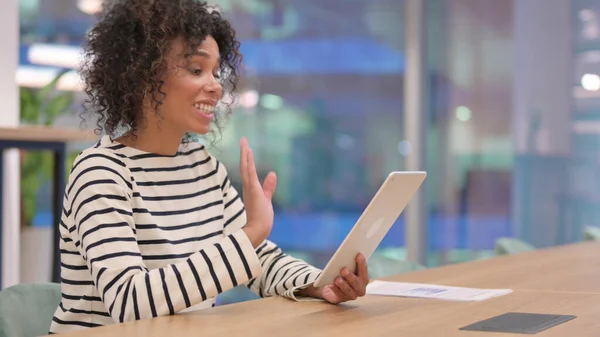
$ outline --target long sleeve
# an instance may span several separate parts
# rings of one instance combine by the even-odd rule
[[[242,230],[229,231],[220,241],[192,254],[183,261],[150,271],[144,263],[136,235],[136,225],[133,219],[131,184],[133,184],[129,170],[119,158],[105,153],[90,153],[77,160],[72,175],[70,208],[67,215],[73,217],[73,227],[69,228],[70,239],[74,241],[91,274],[91,278],[100,295],[101,299],[114,321],[121,322],[173,314],[250,280],[261,276],[264,261],[259,261],[251,242]],[[69,280],[62,279],[63,284],[69,284]]]
[[[253,292],[262,297],[279,296],[283,296],[295,300],[299,300],[295,295],[296,291],[313,283],[319,275],[321,271],[302,260],[298,259],[286,254],[274,243],[266,239],[256,250],[263,272],[261,275],[249,281],[247,285]],[[224,193],[225,207],[224,218],[225,216],[225,234],[234,233],[240,230],[246,224],[246,217],[244,205],[240,196],[229,180],[225,169],[223,165],[219,165],[219,173],[222,180],[221,187]]]

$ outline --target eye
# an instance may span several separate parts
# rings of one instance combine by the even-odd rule
[[[200,75],[202,73],[202,69],[198,69],[190,68],[189,70],[192,74],[196,75]]]

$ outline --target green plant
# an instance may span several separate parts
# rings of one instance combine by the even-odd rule
[[[67,71],[62,71],[48,84],[44,87],[40,89],[36,89],[20,87],[20,119],[22,124],[52,126],[57,118],[67,112],[74,99],[74,92],[61,92],[56,89],[56,85]],[[47,151],[21,151],[21,189],[22,225],[31,225],[36,212],[37,202],[37,194],[41,186],[45,183],[50,180],[53,170],[53,159],[52,154]],[[73,158],[69,155],[69,161],[72,162]]]

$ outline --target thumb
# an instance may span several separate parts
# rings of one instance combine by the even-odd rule
[[[270,172],[266,177],[263,184],[263,191],[268,201],[270,202],[274,193],[275,193],[277,182],[277,178],[275,173],[274,172]]]

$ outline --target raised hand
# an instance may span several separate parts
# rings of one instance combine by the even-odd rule
[[[242,184],[243,201],[245,206],[247,222],[244,230],[255,248],[257,248],[269,235],[272,228],[274,217],[274,213],[272,203],[272,197],[275,192],[277,181],[275,173],[271,172],[267,175],[262,186],[261,185],[257,173],[252,150],[249,146],[246,139],[242,138],[240,144],[240,169]]]

